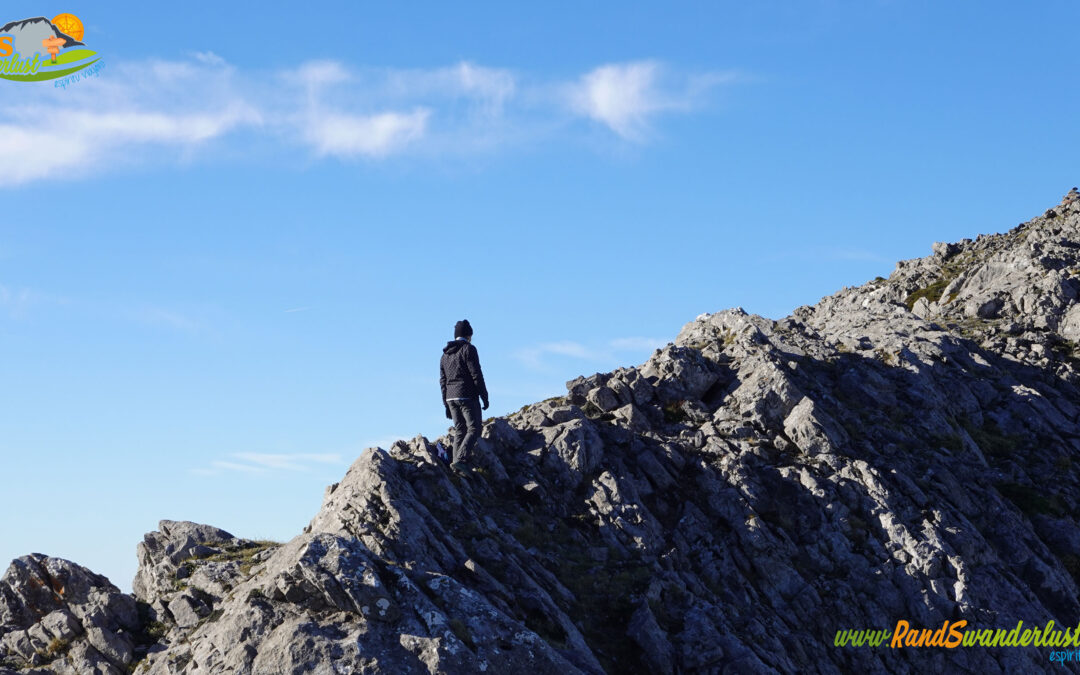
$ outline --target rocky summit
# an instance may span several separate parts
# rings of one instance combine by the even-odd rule
[[[846,289],[775,321],[734,309],[699,316],[641,366],[572,380],[565,394],[486,421],[474,472],[459,477],[437,460],[434,440],[422,437],[363,452],[341,481],[327,488],[322,506],[305,531],[286,544],[245,540],[211,526],[166,520],[140,544],[133,597],[78,564],[37,554],[15,560],[0,581],[0,671],[7,673],[543,673],[875,673],[1080,671],[1075,660],[1058,663],[1080,619],[1080,197],[1074,188],[1059,205],[1003,234],[933,246],[932,256],[899,262],[891,276]]]

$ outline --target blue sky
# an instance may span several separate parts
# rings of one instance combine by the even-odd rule
[[[84,20],[87,44],[105,57],[101,75],[66,88],[0,81],[0,466],[4,492],[0,560],[36,551],[73,559],[130,588],[137,541],[162,518],[205,521],[246,537],[289,539],[316,513],[324,490],[365,447],[447,429],[438,397],[437,360],[457,318],[471,320],[497,415],[563,392],[566,379],[642,362],[698,314],[736,306],[777,319],[840,288],[890,273],[896,260],[929,254],[931,242],[1005,230],[1053,205],[1080,180],[1075,2],[898,2],[505,3],[319,3],[319,13],[303,14],[294,3],[230,3],[207,13],[162,3],[6,4],[0,22],[70,11]]]

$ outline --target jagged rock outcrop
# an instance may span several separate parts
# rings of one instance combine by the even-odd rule
[[[833,645],[838,630],[891,630],[901,618],[922,629],[962,620],[974,629],[1080,624],[1080,308],[1080,195],[1074,189],[1056,208],[1006,233],[933,246],[933,256],[899,263],[891,276],[840,291],[777,322],[733,309],[699,316],[641,366],[574,379],[564,395],[485,422],[474,474],[452,475],[435,457],[433,440],[420,437],[364,452],[339,483],[327,488],[322,507],[303,534],[284,545],[240,540],[212,527],[166,521],[139,546],[139,627],[112,621],[118,636],[131,632],[138,673],[514,672],[577,673],[902,672],[978,671],[990,673],[1080,669],[1077,663],[1050,663],[1050,647],[857,647]],[[10,666],[31,663],[29,633],[51,636],[59,604],[32,612],[5,608],[0,635]],[[4,607],[27,607],[25,575],[9,572],[0,586]]]
[[[137,548],[139,567],[133,585],[134,596],[148,607],[146,612],[151,618],[182,629],[192,628],[212,612],[216,604],[240,582],[250,576],[253,567],[265,560],[277,545],[273,542],[251,541],[238,538],[219,528],[194,523],[164,520],[159,523],[159,530],[147,534]]]
[[[133,661],[136,634],[142,629],[134,598],[121,592],[105,578],[71,562],[38,554],[33,554],[15,559],[0,580],[0,673],[16,668],[25,668],[20,672],[83,675],[90,673],[109,675],[126,672],[126,666]]]

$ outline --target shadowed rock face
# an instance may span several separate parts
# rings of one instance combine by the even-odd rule
[[[570,381],[567,394],[485,422],[477,472],[464,478],[447,473],[425,437],[364,452],[326,498],[305,532],[286,544],[251,542],[207,526],[166,521],[139,546],[137,627],[130,627],[131,607],[95,613],[87,609],[117,594],[105,580],[66,562],[32,556],[16,562],[0,584],[0,641],[10,667],[33,664],[30,648],[66,629],[71,646],[50,667],[75,673],[90,645],[105,658],[100,673],[142,659],[139,672],[161,673],[786,672],[1026,672],[1078,666],[1048,663],[1049,648],[878,648],[833,646],[837,630],[892,629],[901,618],[922,629],[964,619],[972,629],[1079,622],[1080,528],[1076,518],[1080,491],[1080,351],[1080,196],[1072,193],[1057,207],[1007,233],[935,247],[932,257],[899,263],[890,278],[843,290],[778,322],[734,310],[699,316],[643,365]],[[53,576],[26,571],[45,562],[81,570],[82,588],[105,589],[56,599],[28,580]],[[90,638],[87,615],[132,646],[109,654]]]

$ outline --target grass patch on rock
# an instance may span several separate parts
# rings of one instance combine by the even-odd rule
[[[133,635],[136,646],[148,647],[161,641],[169,631],[169,627],[164,623],[153,618],[153,610],[148,603],[138,600],[136,604],[140,630]]]
[[[58,637],[54,637],[45,648],[37,650],[38,655],[47,662],[51,662],[63,657],[67,653],[70,648],[70,641]]]
[[[968,421],[963,424],[965,430],[971,438],[985,455],[995,458],[1005,458],[1011,456],[1023,447],[1027,441],[1023,436],[1007,434],[1002,431],[992,419],[987,419],[983,426],[978,427]]]
[[[475,643],[472,637],[471,632],[465,622],[459,618],[455,617],[449,619],[448,624],[450,629],[459,640],[463,643],[471,650],[475,651],[476,647]]]
[[[604,413],[600,408],[591,401],[588,401],[580,408],[585,416],[592,419],[600,416]]]
[[[1014,483],[1001,483],[996,485],[997,490],[1021,511],[1030,517],[1036,515],[1047,515],[1061,517],[1069,515],[1069,509],[1066,500],[1056,493],[1049,493],[1045,489]]]
[[[675,424],[687,421],[690,418],[683,408],[684,400],[675,400],[664,404],[662,408],[664,421],[669,424]]]
[[[951,278],[942,277],[925,287],[918,289],[910,294],[905,300],[905,304],[909,310],[913,310],[914,306],[919,299],[926,298],[928,302],[937,302],[941,297],[944,290],[952,280]]]
[[[576,555],[567,559],[555,575],[576,597],[567,613],[581,629],[588,643],[607,672],[637,672],[640,660],[635,648],[624,638],[631,618],[652,577],[651,567],[636,560],[619,561],[600,566],[589,555]]]
[[[253,567],[260,562],[255,558],[266,550],[280,546],[280,542],[265,540],[245,541],[236,545],[221,547],[208,543],[204,545],[220,552],[200,558],[191,559],[206,562],[238,562],[240,572],[246,576],[250,574]]]

